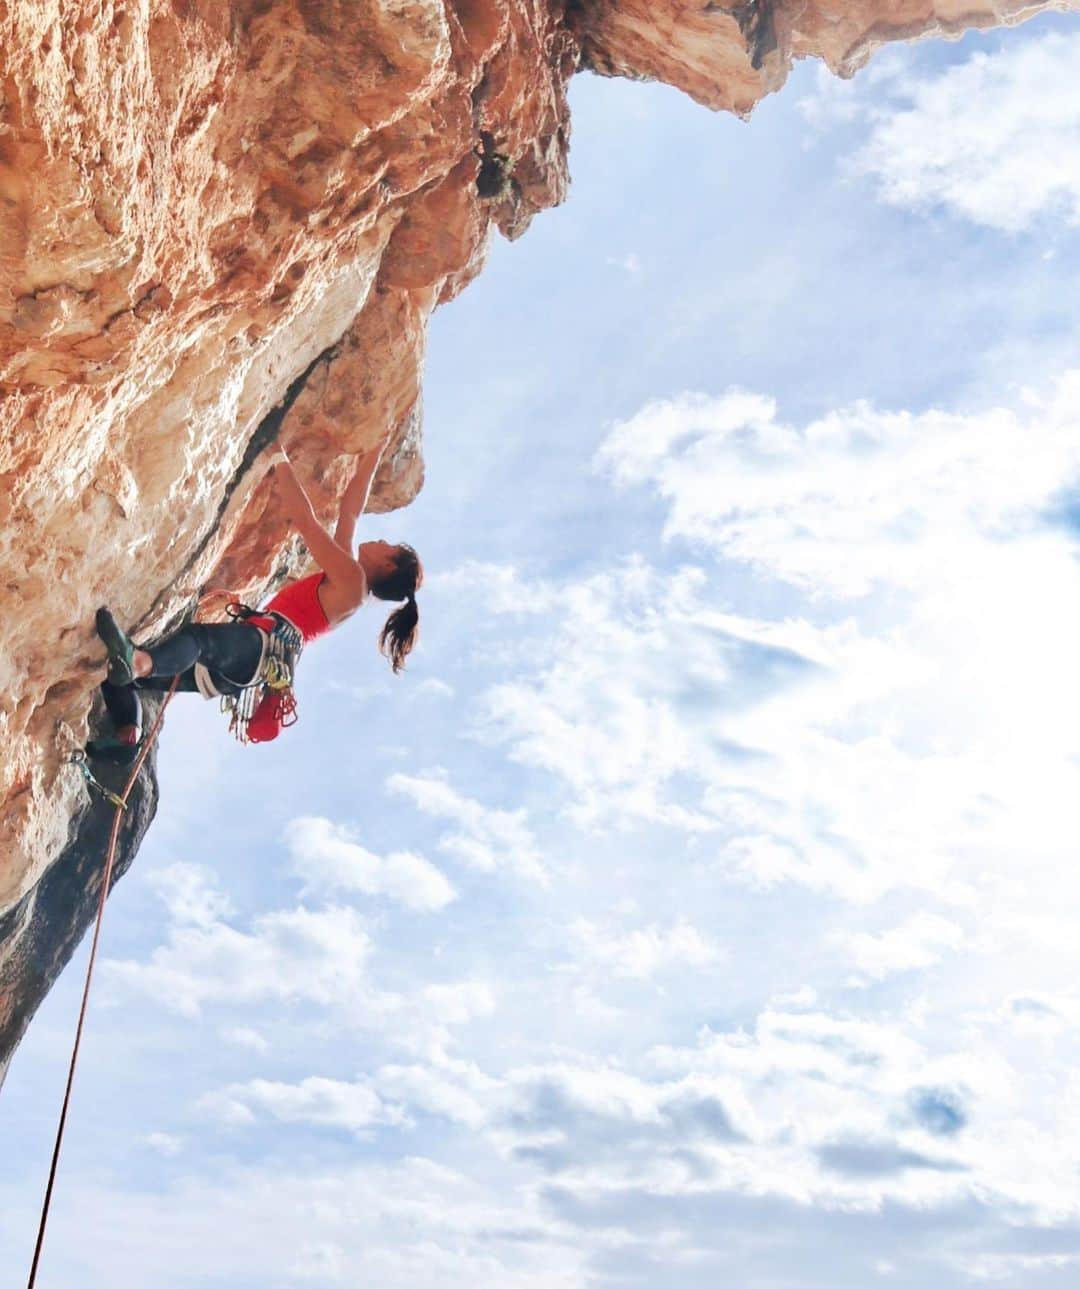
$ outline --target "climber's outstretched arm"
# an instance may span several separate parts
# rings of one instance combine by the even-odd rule
[[[359,599],[366,593],[366,578],[362,567],[353,556],[333,539],[318,520],[310,501],[291,464],[283,452],[273,458],[271,468],[275,484],[283,501],[288,518],[304,540],[311,555],[330,581],[346,589],[354,589]]]
[[[389,432],[378,446],[358,457],[355,472],[342,498],[339,520],[335,530],[334,539],[342,548],[351,553],[356,525],[361,514],[365,511],[375,475],[391,438]]]

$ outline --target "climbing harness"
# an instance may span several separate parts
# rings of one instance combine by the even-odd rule
[[[260,626],[267,640],[262,662],[253,679],[235,694],[221,695],[221,709],[229,718],[229,730],[242,744],[265,741],[258,732],[265,722],[279,728],[287,728],[298,721],[297,705],[293,690],[295,670],[304,645],[304,636],[290,620],[280,613],[270,610],[259,611],[239,602],[233,602],[227,606],[227,614],[236,621],[245,622],[252,618],[271,619],[274,625],[271,631]]]
[[[121,794],[116,794],[101,785],[87,765],[85,755],[72,757],[71,762],[79,766],[88,783],[97,788],[115,808],[100,889],[95,923],[74,1042],[41,1214],[27,1289],[34,1289],[46,1228],[84,1024],[107,895],[109,891],[121,823],[132,788],[160,729],[165,711],[175,692],[178,683],[175,678],[163,701],[153,724],[142,745]]]

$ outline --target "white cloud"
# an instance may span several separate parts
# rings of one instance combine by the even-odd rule
[[[1080,375],[1069,373],[1046,398],[1027,393],[1019,405],[963,415],[933,411],[917,416],[849,407],[799,429],[782,422],[771,400],[739,393],[653,404],[611,432],[597,460],[621,482],[652,485],[668,505],[667,530],[796,586],[820,620],[833,602],[848,616],[823,626],[793,619],[770,626],[714,612],[701,579],[640,569],[611,592],[598,577],[567,597],[576,625],[555,641],[548,669],[488,695],[497,728],[518,757],[564,775],[589,810],[675,821],[674,786],[683,811],[723,833],[720,861],[729,872],[763,886],[794,880],[866,901],[899,884],[918,885],[953,903],[970,901],[990,870],[1007,882],[1007,854],[1024,853],[1041,872],[1060,872],[1063,840],[1079,827],[1076,725],[1060,716],[1060,697],[1071,690],[1080,625],[1080,578],[1063,506],[1080,481]],[[998,902],[999,918],[1020,918],[1019,903]],[[680,685],[698,701],[681,705]]]
[[[823,64],[816,64],[813,69],[813,91],[795,103],[795,107],[815,133],[858,121],[867,113],[876,93],[888,93],[895,82],[911,77],[911,50],[883,48],[876,53],[873,61],[854,78],[839,78]]]
[[[200,865],[178,862],[153,871],[148,878],[149,884],[166,906],[173,922],[198,926],[208,925],[228,915],[232,911],[229,897],[218,887],[218,877],[209,869]]]
[[[431,1064],[385,1065],[378,1070],[373,1081],[383,1098],[406,1108],[440,1116],[477,1130],[492,1117],[502,1088],[501,1082],[487,1075],[474,1063],[442,1057]]]
[[[377,1093],[364,1082],[347,1082],[313,1075],[296,1084],[260,1079],[234,1085],[203,1098],[202,1107],[227,1125],[240,1126],[253,1122],[257,1114],[264,1114],[286,1123],[301,1123],[331,1127],[358,1133],[380,1124],[401,1122],[401,1113],[383,1102]]]
[[[142,1143],[151,1149],[167,1157],[175,1157],[183,1151],[185,1143],[183,1138],[174,1134],[159,1132],[153,1132],[140,1139]]]
[[[440,698],[452,698],[455,693],[454,688],[444,680],[436,677],[426,677],[415,686],[415,693],[429,695]]]
[[[976,52],[967,61],[925,81],[896,81],[894,87],[897,103],[873,113],[870,139],[854,158],[854,168],[875,178],[885,202],[918,210],[941,206],[952,214],[997,229],[1013,232],[1032,228],[1041,216],[1060,216],[1069,226],[1080,224],[1080,139],[1075,124],[1080,111],[1080,81],[1075,74],[1080,55],[1080,36],[1052,32],[1036,39],[1016,40],[994,54]]]
[[[459,1031],[496,1013],[499,1003],[498,993],[492,982],[476,977],[435,984],[421,983],[410,993],[392,996],[385,1008],[394,1015],[393,1043],[397,1047],[431,1063],[442,1066],[449,1062],[448,1049],[459,1040]]]
[[[570,930],[583,960],[607,969],[614,975],[643,980],[659,972],[679,967],[703,967],[716,962],[719,956],[718,948],[689,923],[682,921],[666,929],[653,925],[621,933],[607,931],[584,918],[578,918],[571,925]]]
[[[498,613],[524,616],[548,613],[558,606],[558,590],[553,586],[540,582],[523,580],[519,571],[512,565],[490,561],[467,560],[458,566],[425,579],[425,589],[455,596],[481,594],[487,611]]]
[[[256,915],[246,930],[222,920],[193,925],[185,919],[188,905],[181,900],[167,938],[144,960],[105,960],[101,969],[113,991],[143,996],[175,1012],[195,1019],[206,1009],[241,1011],[245,1022],[257,1018],[262,1024],[221,1025],[217,1031],[224,1041],[260,1054],[290,1050],[291,1043],[269,1043],[260,1030],[286,1020],[294,1036],[299,1025],[310,1038],[324,1037],[327,1017],[333,1018],[332,1031],[363,1028],[369,1033],[379,1033],[390,1047],[443,1065],[460,1029],[497,1011],[498,993],[492,982],[475,975],[449,980],[441,972],[435,984],[421,977],[404,991],[387,990],[374,979],[369,970],[373,947],[370,931],[356,909],[334,905],[314,910],[302,906]],[[218,1114],[242,1126],[252,1120],[251,1102],[233,1097],[217,1104]]]
[[[709,618],[697,595],[703,578],[696,569],[665,578],[639,560],[629,560],[623,567],[562,587],[563,607],[536,670],[488,688],[480,714],[481,732],[490,740],[509,743],[514,760],[555,773],[571,787],[574,797],[570,812],[583,824],[605,818],[652,818],[693,830],[714,827],[715,821],[673,800],[663,789],[673,775],[700,772],[702,725],[707,739],[713,699],[724,705],[724,684],[744,653],[753,649],[752,633],[728,620]],[[680,656],[679,667],[671,667],[672,655]]]
[[[797,105],[814,132],[855,126],[868,136],[849,159],[846,169],[874,180],[882,202],[920,212],[940,208],[957,218],[1005,232],[1029,231],[1055,217],[1070,227],[1080,223],[1080,142],[1074,125],[1080,109],[1080,86],[1074,73],[1080,52],[1080,37],[1073,33],[1017,34],[995,52],[976,51],[963,62],[921,77],[911,71],[911,60],[894,50],[880,57],[855,80],[844,83],[820,68],[813,93]]]
[[[651,485],[669,506],[665,535],[690,539],[812,592],[856,598],[889,583],[911,589],[986,573],[987,556],[1002,538],[1015,539],[1024,528],[1033,547],[1040,543],[1039,511],[1080,476],[1080,372],[1064,376],[1049,400],[1034,399],[1020,412],[998,407],[975,414],[884,412],[863,403],[837,410],[799,429],[782,421],[772,399],[735,390],[718,397],[693,394],[650,404],[611,431],[597,455],[597,465],[622,485]]]
[[[599,1193],[665,1195],[673,1215],[694,1196],[769,1196],[802,1205],[872,1211],[887,1197],[916,1205],[954,1202],[967,1191],[972,1150],[965,1105],[993,1082],[962,1055],[937,1055],[889,1027],[819,1014],[762,1013],[753,1032],[703,1033],[696,1047],[655,1050],[652,1075],[608,1065],[558,1062],[512,1071],[506,1083],[512,1098],[489,1131],[515,1158],[537,1164],[582,1202]]]
[[[359,914],[350,908],[332,907],[316,912],[301,908],[264,914],[253,919],[250,933],[220,921],[197,926],[173,925],[167,943],[155,949],[147,962],[110,960],[103,964],[110,981],[150,996],[169,1009],[194,1017],[208,1004],[243,1005],[274,1000],[281,1002],[306,1001],[322,1005],[343,1004],[369,996],[367,968],[372,944]]]
[[[296,871],[305,881],[307,891],[320,892],[356,891],[371,895],[384,895],[414,910],[437,911],[457,897],[454,889],[437,867],[422,857],[406,852],[395,852],[385,857],[379,857],[361,846],[348,828],[321,817],[304,816],[292,820],[286,827],[285,836],[295,862]]]
[[[49,1245],[49,1264],[54,1281],[92,1289],[131,1289],[150,1284],[189,1289],[205,1284],[208,1258],[222,1283],[241,1286],[311,1283],[376,1284],[386,1289],[410,1289],[430,1285],[466,1285],[473,1289],[585,1289],[587,1252],[567,1239],[564,1225],[551,1217],[537,1197],[415,1154],[394,1162],[368,1157],[314,1164],[307,1151],[284,1167],[279,1160],[242,1166],[218,1156],[206,1171],[181,1171],[148,1188],[112,1186],[105,1177],[67,1178],[71,1207],[66,1239]]]
[[[485,871],[507,866],[527,877],[540,881],[547,880],[535,836],[528,825],[526,812],[520,809],[511,811],[485,807],[479,802],[458,793],[442,774],[409,775],[398,773],[386,779],[389,790],[409,799],[425,814],[457,824],[457,829],[443,836],[439,843],[440,849],[459,858],[470,866]]]
[[[874,979],[881,979],[891,973],[932,966],[940,960],[944,952],[958,950],[964,942],[964,930],[954,922],[935,914],[921,912],[903,924],[877,934],[841,932],[835,938],[847,951],[858,969]]]
[[[955,676],[925,644],[893,630],[878,638],[849,621],[822,628],[797,619],[775,624],[747,621],[711,608],[703,575],[693,568],[666,575],[639,560],[565,588],[566,614],[552,625],[544,653],[512,680],[493,684],[481,705],[480,732],[522,763],[552,773],[569,791],[567,810],[582,825],[626,828],[640,819],[670,825],[710,844],[718,868],[756,886],[792,880],[866,901],[897,885],[921,885],[954,900],[965,897],[956,848],[942,838],[962,836],[973,851],[996,823],[972,804],[988,790],[985,747],[973,762],[960,754],[971,713],[1002,731],[991,742],[1012,762],[1016,724],[1033,716],[1025,701],[1004,711],[985,642],[976,667],[964,632],[946,627],[947,656],[956,656]],[[994,789],[1014,797],[1020,783],[1031,783],[1041,812],[1050,791],[1045,772],[1027,764],[996,767]],[[1054,787],[1059,830],[1068,796]],[[1042,833],[1051,831],[1032,800],[1031,816]],[[954,596],[950,613],[958,618],[965,597]],[[924,714],[931,711],[939,725],[930,734]],[[967,604],[968,626],[980,620]],[[1066,601],[1054,611],[1070,614]]]
[[[667,1080],[649,1079],[615,1066],[562,1061],[514,1070],[507,1081],[508,1100],[492,1129],[492,1138],[515,1159],[532,1163],[582,1197],[596,1189],[613,1190],[626,1186],[676,1194],[703,1184],[714,1163],[738,1150],[743,1137],[727,1106],[720,1082],[708,1074]]]
[[[968,1033],[955,1045],[945,1032],[926,1033],[914,1012],[873,1021],[824,1013],[765,1009],[750,1029],[718,1033],[705,1028],[694,1047],[658,1047],[651,1056],[656,1069],[671,1078],[708,1080],[750,1145],[725,1157],[726,1184],[738,1189],[782,1195],[793,1201],[873,1207],[886,1195],[913,1203],[943,1203],[967,1193],[972,1170],[987,1163],[986,1142],[968,1125],[968,1107],[982,1116],[990,1103],[1002,1108],[1012,1103],[1008,1065],[983,1037]],[[1004,1196],[1014,1189],[1007,1172],[1016,1161],[996,1159],[992,1180]]]
[[[251,1027],[242,1026],[228,1027],[221,1030],[221,1036],[228,1042],[262,1054],[270,1049],[270,1045],[260,1033]]]
[[[422,997],[437,1010],[449,1024],[463,1024],[477,1017],[489,1015],[495,1010],[496,1002],[495,991],[486,981],[475,980],[457,982],[450,984],[434,984],[425,986],[422,991]]]

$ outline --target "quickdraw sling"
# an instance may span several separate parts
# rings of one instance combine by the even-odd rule
[[[229,716],[229,730],[241,743],[262,742],[275,736],[278,730],[295,724],[298,719],[297,705],[293,689],[296,667],[304,645],[304,637],[295,625],[281,614],[271,610],[257,610],[238,602],[227,605],[227,614],[236,621],[246,621],[251,618],[273,619],[275,626],[267,634],[267,643],[262,663],[254,679],[235,694],[221,696],[221,711]],[[273,728],[273,734],[262,733],[269,726]]]

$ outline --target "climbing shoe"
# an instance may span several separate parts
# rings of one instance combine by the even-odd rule
[[[133,659],[135,648],[134,644],[118,625],[108,609],[103,607],[98,609],[95,620],[96,631],[108,650],[108,679],[113,685],[124,686],[131,684],[135,678]]]
[[[85,747],[86,755],[93,759],[117,765],[131,765],[139,754],[141,739],[133,743],[125,742],[113,736],[106,736],[86,742]]]

